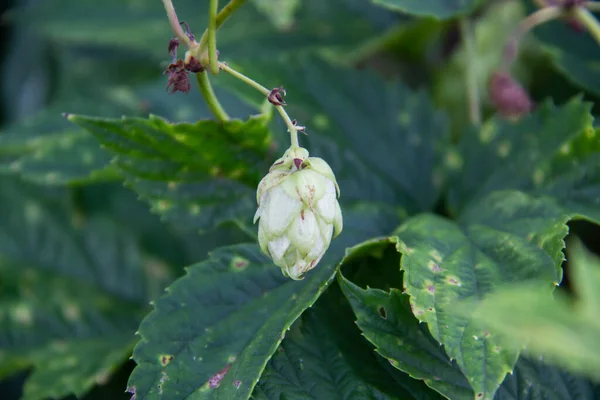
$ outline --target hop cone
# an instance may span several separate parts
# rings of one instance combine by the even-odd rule
[[[322,158],[310,157],[307,149],[296,147],[287,150],[284,155],[273,164],[269,172],[260,182],[257,192],[258,207],[254,219],[254,223],[260,218],[258,230],[259,243],[263,252],[272,258],[273,262],[281,268],[284,275],[296,280],[303,279],[304,274],[316,266],[330,245],[331,239],[341,233],[343,225],[341,210],[338,202],[339,190],[334,174],[328,164]]]

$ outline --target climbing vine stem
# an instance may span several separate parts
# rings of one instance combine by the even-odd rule
[[[228,66],[226,63],[220,62],[219,65],[222,70],[257,90],[264,95],[269,96],[273,92],[252,79]],[[286,125],[290,134],[291,146],[294,147],[299,147],[298,134],[298,128],[291,119],[282,105],[274,105],[280,114]]]
[[[209,80],[207,71],[203,71],[196,74],[197,81],[202,95],[206,102],[210,110],[215,116],[218,119],[222,122],[226,121],[230,119],[228,115],[221,105],[216,96],[212,88],[211,84]]]
[[[173,4],[171,0],[163,0],[163,4],[166,11],[172,29],[176,37],[183,43],[188,47],[191,45],[191,41],[189,37],[185,33],[182,28],[174,8]]]
[[[219,70],[217,58],[216,35],[217,28],[216,23],[217,16],[218,10],[218,0],[210,0],[209,5],[209,19],[207,32],[208,42],[208,49],[209,55],[208,59],[210,67],[210,69],[213,74],[217,74]],[[200,48],[202,52],[202,47],[200,47]]]
[[[476,126],[480,125],[481,121],[481,110],[479,90],[477,83],[476,58],[476,54],[474,32],[472,24],[468,17],[464,17],[460,21],[461,36],[465,47],[466,57],[465,83],[467,90],[469,109],[469,118],[472,124]]]

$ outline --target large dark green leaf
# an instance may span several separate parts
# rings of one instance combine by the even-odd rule
[[[262,174],[268,167],[265,161],[269,145],[270,137],[264,117],[252,117],[248,121],[232,120],[225,123],[205,120],[192,124],[188,123],[172,124],[163,119],[152,116],[148,119],[128,118],[113,120],[70,115],[69,120],[91,131],[105,147],[116,154],[115,161],[126,177],[126,183],[151,203],[154,210],[179,224],[201,229],[205,229],[229,220],[250,220],[255,206],[255,188]]]
[[[438,18],[449,18],[458,15],[469,13],[479,4],[485,0],[372,0],[374,3],[390,9],[421,16],[428,16]]]
[[[333,284],[312,308],[308,310],[292,326],[278,350],[268,364],[252,397],[259,399],[341,399],[351,398],[370,399],[437,399],[441,397],[421,383],[395,370],[383,359],[374,353],[371,345],[360,336],[360,332],[352,322],[353,317],[352,312],[342,295],[337,284]]]
[[[541,361],[521,356],[512,375],[508,375],[496,395],[495,400],[539,400],[543,399],[552,400],[594,400],[600,398],[600,385],[595,385],[589,381],[582,377],[570,374],[554,367],[549,366]]]
[[[299,141],[315,156],[322,157],[331,165],[341,189],[341,202],[370,201],[394,206],[409,214],[424,210],[431,210],[438,199],[444,182],[441,160],[450,140],[446,116],[434,108],[425,92],[414,92],[397,82],[389,83],[371,71],[358,71],[329,64],[317,59],[305,59],[291,58],[283,69],[258,62],[251,66],[244,67],[243,71],[269,87],[284,85],[287,91],[287,112],[301,124],[306,127],[309,137],[301,136]],[[250,96],[246,89],[228,81],[223,77],[222,83]]]
[[[547,102],[540,106],[537,111],[517,122],[508,121],[497,118],[488,121],[479,131],[471,130],[464,134],[456,152],[452,151],[448,154],[447,165],[455,177],[451,181],[450,194],[450,204],[455,211],[460,211],[470,202],[475,201],[496,190],[513,189],[528,191],[542,192],[562,174],[567,174],[586,158],[582,153],[590,154],[587,145],[573,145],[580,142],[592,144],[591,148],[597,147],[597,133],[592,128],[592,117],[590,113],[590,104],[582,103],[580,99],[576,98],[558,108]]]
[[[420,324],[411,311],[409,296],[395,287],[402,288],[402,281],[390,282],[392,286],[389,292],[372,288],[362,289],[340,274],[338,278],[342,289],[356,316],[358,326],[367,340],[374,344],[379,354],[388,359],[393,366],[415,378],[422,380],[430,387],[451,399],[473,399],[473,393],[468,382],[461,372],[456,363],[451,361],[437,341],[429,333],[425,324]],[[396,243],[395,238],[369,241],[352,248],[345,259],[344,264],[351,262],[353,258],[369,256],[376,257],[368,262],[372,275],[381,274],[384,268],[399,268],[399,265],[386,265],[377,256],[386,247]]]
[[[554,301],[549,295],[548,291],[534,283],[520,283],[499,290],[478,304],[463,305],[458,311],[464,313],[467,306],[471,311],[475,305],[476,311],[469,313],[475,323],[483,323],[509,338],[511,345],[518,347],[527,343],[526,351],[538,356],[543,355],[547,362],[562,365],[570,371],[584,374],[600,382],[600,347],[597,340],[600,334],[600,324],[597,319],[600,308],[600,296],[597,289],[600,284],[600,259],[590,254],[579,245],[575,247],[569,247],[569,261],[573,272],[571,280],[579,297],[574,305],[563,293],[557,293]]]
[[[187,274],[167,289],[168,293],[156,302],[154,311],[145,318],[139,329],[141,340],[134,350],[134,359],[138,364],[130,379],[130,390],[147,399],[168,397],[174,400],[186,398],[191,395],[201,398],[245,399],[251,394],[266,364],[283,338],[284,333],[307,307],[311,306],[333,278],[335,267],[347,246],[371,236],[389,232],[398,220],[395,214],[367,205],[344,208],[345,229],[333,242],[330,248],[315,270],[311,271],[303,281],[293,281],[283,276],[279,268],[260,252],[257,245],[239,245],[217,249],[208,260],[187,268]]]
[[[549,297],[552,287],[561,281],[562,273],[560,266],[563,260],[564,238],[568,231],[566,224],[568,217],[551,199],[536,199],[519,192],[502,191],[495,192],[469,208],[457,223],[435,215],[422,215],[409,220],[397,230],[402,255],[402,268],[405,272],[404,284],[414,314],[421,322],[426,322],[433,337],[442,344],[451,359],[455,359],[479,398],[491,398],[508,372],[512,371],[519,351],[507,345],[495,329],[471,323],[467,318],[457,316],[452,312],[458,300],[466,298],[482,298],[503,284],[524,281],[534,281],[543,286]]]
[[[0,332],[0,374],[5,375],[28,366],[34,366],[32,378],[25,386],[26,398],[39,399],[51,394],[60,398],[72,392],[81,395],[95,384],[107,378],[113,369],[125,360],[133,344],[135,329],[145,310],[148,301],[170,276],[167,272],[161,279],[146,273],[145,261],[135,240],[126,228],[105,217],[95,216],[87,220],[71,213],[69,208],[48,198],[50,194],[2,177],[0,220],[0,312],[3,321]],[[101,348],[105,349],[103,358],[97,356]]]

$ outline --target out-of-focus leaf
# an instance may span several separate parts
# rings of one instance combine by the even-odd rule
[[[451,206],[455,211],[459,211],[467,205],[496,190],[515,189],[538,193],[543,193],[562,174],[569,174],[573,168],[586,159],[585,155],[589,155],[585,145],[573,146],[574,142],[590,143],[597,141],[596,132],[592,127],[592,118],[589,105],[576,98],[559,107],[546,102],[535,112],[517,122],[512,122],[495,118],[483,125],[479,131],[469,130],[463,135],[456,151],[449,152],[445,163],[455,178],[451,180],[449,196]],[[560,166],[569,168],[556,168],[554,162],[560,162]],[[588,182],[587,186],[593,186],[595,182]],[[587,154],[579,155],[582,150]],[[561,152],[567,157],[561,158]]]
[[[337,263],[347,246],[373,235],[380,235],[396,219],[392,217],[378,221],[383,225],[369,224],[353,224],[352,221],[367,218],[381,211],[366,207],[348,207],[344,216],[350,227],[336,238],[316,269],[310,272],[303,281],[293,281],[285,277],[255,245],[238,245],[219,249],[211,253],[210,259],[188,268],[187,273],[167,289],[167,294],[156,302],[155,309],[143,321],[139,330],[141,340],[134,350],[134,359],[138,364],[129,381],[130,390],[143,398],[156,399],[167,397],[174,400],[187,398],[191,395],[200,398],[246,399],[252,392],[266,364],[282,340],[285,332],[307,307],[311,306],[333,278]]]
[[[458,15],[466,14],[474,10],[480,4],[485,0],[371,0],[376,4],[390,9],[421,16],[427,16],[441,19],[448,18]]]
[[[47,199],[43,191],[5,177],[1,181],[0,201],[3,205],[0,211],[0,316],[3,322],[0,328],[0,374],[5,375],[33,365],[32,386],[26,386],[26,398],[36,399],[52,393],[56,397],[62,397],[74,392],[80,395],[104,378],[127,357],[133,343],[135,329],[145,310],[148,300],[155,295],[155,286],[162,287],[169,274],[159,278],[146,273],[145,261],[135,240],[124,228],[108,218],[94,217],[88,220],[83,220],[69,212],[69,208],[53,200]],[[101,348],[113,350],[103,359],[96,357]]]
[[[403,209],[406,214],[432,209],[439,197],[444,181],[442,161],[444,151],[449,145],[450,139],[446,116],[434,108],[425,92],[413,92],[397,82],[388,83],[371,71],[358,71],[328,64],[316,59],[307,60],[293,58],[282,68],[257,62],[250,67],[245,67],[241,70],[266,85],[275,87],[283,84],[287,91],[286,101],[290,104],[285,108],[292,117],[297,119],[299,125],[306,126],[308,137],[300,136],[302,143],[313,155],[326,159],[332,168],[340,185],[342,202],[365,201],[380,203]],[[222,81],[229,87],[250,97],[254,93],[249,93],[235,82]]]
[[[32,355],[33,362],[36,367],[33,372],[28,378],[24,387],[23,400],[44,400],[50,398],[62,398],[66,394],[72,394],[80,398],[94,385],[106,383],[117,367],[125,361],[132,348],[135,341],[132,335],[117,335],[70,342],[56,342],[37,352]]]
[[[584,374],[600,382],[600,345],[597,339],[600,335],[600,324],[597,319],[600,308],[600,297],[597,289],[600,285],[600,260],[583,249],[580,245],[569,247],[569,259],[573,274],[572,280],[578,295],[575,304],[562,293],[556,293],[554,300],[547,289],[535,283],[517,283],[498,290],[477,303],[469,302],[455,309],[463,314],[467,312],[475,324],[484,324],[505,336],[514,347],[519,347],[526,343],[526,352],[543,357],[548,362],[560,365],[575,373]]]
[[[293,325],[263,373],[257,386],[253,397],[257,399],[279,399],[283,397],[290,399],[339,399],[350,398],[373,399],[437,399],[442,398],[421,383],[400,372],[396,373],[397,380],[387,371],[392,367],[388,365],[385,369],[381,358],[374,353],[371,345],[360,336],[360,332],[352,322],[353,315],[337,284],[333,284],[320,298],[314,307],[310,308]]]
[[[404,274],[404,286],[409,297],[413,313],[421,322],[426,322],[432,336],[442,344],[450,357],[456,360],[478,398],[491,398],[508,373],[512,371],[518,356],[518,349],[508,346],[494,326],[474,324],[452,312],[458,300],[471,297],[480,299],[504,284],[531,280],[542,286],[549,299],[553,286],[561,282],[564,240],[568,232],[566,224],[568,217],[551,199],[535,199],[518,191],[495,192],[469,208],[456,223],[435,215],[418,215],[405,223],[397,230]]]
[[[255,189],[263,172],[268,169],[266,161],[270,139],[265,117],[251,117],[248,121],[233,120],[223,123],[204,119],[194,124],[187,123],[173,124],[152,115],[149,119],[127,118],[115,120],[94,118],[72,115],[69,119],[94,134],[102,144],[116,154],[115,162],[126,176],[126,183],[150,203],[155,211],[181,225],[203,230],[227,221],[246,221],[250,219],[255,208]]]
[[[236,60],[276,59],[279,55],[317,50],[338,51],[351,50],[358,44],[384,32],[399,18],[362,0],[331,0],[325,3],[319,0],[306,0],[301,2],[297,11],[293,29],[281,31],[272,25],[256,8],[249,5],[240,8],[235,14],[219,31],[218,44],[221,56],[235,56]],[[84,0],[76,2],[64,0],[51,0],[18,14],[22,23],[29,24],[46,36],[62,43],[97,44],[139,50],[164,58],[168,58],[167,45],[169,38],[173,36],[162,3],[157,1],[107,0],[100,5],[94,0]],[[207,25],[207,17],[208,1],[180,0],[174,2],[180,20],[188,23],[193,31],[199,36]]]
[[[448,111],[452,125],[452,132],[459,132],[468,125],[468,100],[466,96],[465,81],[465,74],[468,73],[467,62],[475,73],[482,106],[490,106],[489,96],[487,88],[491,74],[500,68],[503,54],[503,45],[512,33],[524,15],[524,10],[519,0],[506,1],[493,3],[485,9],[485,14],[473,22],[474,55],[467,57],[463,41],[452,55],[449,61],[444,63],[441,70],[434,78],[434,83],[432,87],[436,103]],[[513,65],[511,71],[516,75],[522,84],[526,72],[523,63],[517,61]],[[520,48],[524,47],[522,43]]]
[[[473,393],[466,378],[462,374],[456,363],[451,361],[440,345],[431,335],[424,324],[420,324],[411,311],[408,295],[399,290],[403,285],[402,281],[390,282],[391,288],[389,292],[372,288],[362,289],[340,274],[337,279],[356,316],[358,326],[367,340],[374,344],[378,353],[389,360],[394,367],[414,378],[422,380],[430,387],[449,398],[456,399],[473,399]],[[370,255],[376,257],[386,247],[397,243],[395,238],[368,241],[356,246],[349,250],[344,261],[344,265],[355,258]],[[372,260],[370,266],[380,274],[382,269],[391,267]]]
[[[280,30],[290,29],[294,21],[294,17],[297,10],[301,5],[300,0],[253,0],[255,7],[268,18],[275,27]]]
[[[521,355],[512,375],[508,375],[495,396],[495,400],[536,400],[540,399],[557,400],[569,400],[573,399],[590,400],[594,400],[600,398],[600,385],[595,385],[589,381],[582,377],[573,375],[539,361]]]

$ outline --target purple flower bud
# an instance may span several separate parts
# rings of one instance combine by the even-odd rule
[[[503,72],[495,72],[491,77],[489,83],[489,89],[491,101],[500,114],[506,117],[518,117],[531,111],[534,103],[530,100],[529,96],[522,86],[507,73]]]

